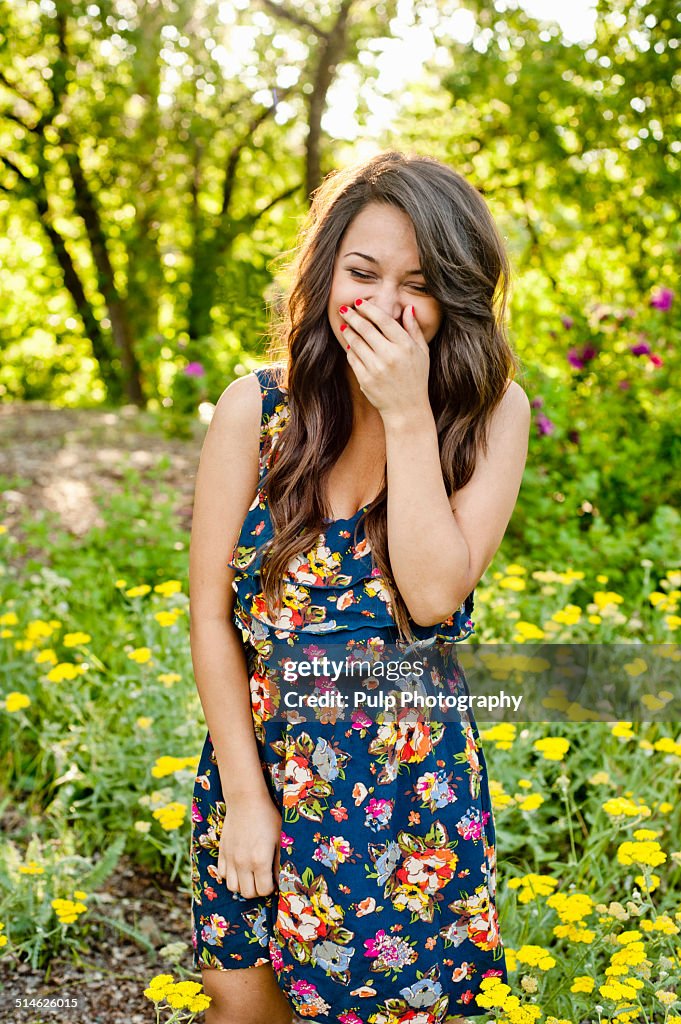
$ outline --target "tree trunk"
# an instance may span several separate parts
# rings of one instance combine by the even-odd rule
[[[143,408],[145,400],[141,377],[141,369],[135,353],[132,332],[124,300],[119,293],[116,286],[106,240],[95,199],[86,180],[77,149],[67,131],[62,132],[65,157],[69,168],[73,184],[76,210],[84,222],[97,275],[98,287],[105,300],[113,338],[121,362],[123,390],[128,401]]]

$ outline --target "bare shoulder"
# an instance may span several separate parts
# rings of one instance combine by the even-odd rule
[[[190,548],[190,606],[193,618],[225,620],[229,617],[233,593],[229,585],[233,577],[227,564],[258,485],[259,471],[259,444],[262,407],[259,379],[251,373],[232,382],[222,393],[217,403],[203,443],[196,479]]]
[[[486,435],[487,445],[492,449],[502,453],[504,458],[517,463],[525,461],[531,423],[531,406],[527,395],[521,385],[509,378],[502,396],[492,414],[487,427]]]
[[[237,423],[245,434],[254,434],[253,426],[257,427],[256,437],[259,433],[262,410],[260,382],[254,372],[252,372],[234,380],[225,388],[216,404],[209,430],[220,435],[230,432]]]
[[[517,381],[510,379],[504,391],[499,408],[503,407],[505,415],[510,415],[518,418],[521,422],[529,419],[531,415],[531,406],[527,395],[523,388]]]

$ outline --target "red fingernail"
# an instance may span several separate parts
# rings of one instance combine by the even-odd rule
[[[350,350],[350,346],[349,343],[346,347],[347,350]]]
[[[413,304],[411,308],[412,314],[414,317],[415,315],[415,310]]]
[[[355,301],[355,305],[359,306],[360,305],[362,304],[362,299],[358,299],[356,300]]]
[[[340,313],[345,313],[348,311],[348,307],[344,305],[339,308]]]
[[[341,332],[347,329],[348,324],[341,324],[340,329]]]

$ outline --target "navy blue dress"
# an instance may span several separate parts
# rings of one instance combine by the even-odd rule
[[[254,731],[265,780],[273,801],[282,813],[279,888],[268,897],[248,898],[229,891],[217,875],[218,848],[225,805],[210,735],[206,736],[195,783],[192,813],[191,863],[194,965],[198,968],[230,969],[269,964],[295,1013],[310,1020],[348,1024],[434,1024],[454,1015],[472,1016],[487,1013],[474,1002],[482,979],[493,976],[508,982],[497,912],[495,830],[485,759],[472,711],[464,711],[455,720],[428,721],[414,714],[384,719],[358,711],[342,722],[331,708],[301,716],[281,710],[273,653],[285,643],[312,643],[326,636],[352,653],[398,639],[388,594],[358,521],[366,506],[349,519],[328,521],[316,547],[289,562],[280,619],[270,622],[259,586],[260,548],[273,535],[266,494],[259,488],[242,527],[229,564],[234,571],[234,621],[243,639],[249,674]],[[473,633],[473,593],[447,621],[428,628],[411,623],[418,642],[437,651],[447,670],[443,682],[452,694],[468,691],[453,645]],[[256,371],[262,394],[260,480],[264,477],[288,414],[286,391],[277,385],[274,367]]]

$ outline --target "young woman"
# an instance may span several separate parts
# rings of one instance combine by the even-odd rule
[[[330,713],[287,716],[281,704],[276,646],[312,650],[325,634],[348,651],[374,650],[383,643],[435,646],[443,654],[472,632],[473,591],[502,541],[518,495],[527,453],[530,407],[523,389],[512,379],[518,366],[504,334],[509,259],[483,197],[461,175],[436,160],[390,151],[327,177],[317,191],[300,240],[279,337],[284,358],[233,382],[221,396],[205,440],[197,477],[190,558],[191,656],[208,730],[195,784],[191,849],[195,961],[212,1002],[206,1024],[284,1024],[299,1019],[346,1024],[452,1024],[486,1012],[474,1001],[485,976],[508,980],[497,916],[495,832],[484,756],[473,715],[428,724],[410,717],[386,721],[360,714],[342,721]],[[452,656],[448,684],[466,686],[458,661]]]

